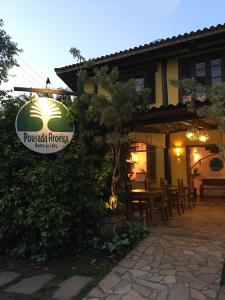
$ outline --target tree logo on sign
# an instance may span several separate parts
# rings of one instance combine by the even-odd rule
[[[25,104],[19,111],[16,118],[16,130],[19,138],[24,145],[30,149],[36,152],[43,153],[50,153],[57,152],[63,149],[71,140],[73,136],[74,130],[74,126],[73,121],[69,115],[67,107],[60,102],[56,100],[49,98],[38,98],[40,99],[35,99]]]

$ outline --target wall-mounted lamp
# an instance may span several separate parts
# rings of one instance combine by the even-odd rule
[[[182,155],[182,148],[180,147],[175,147],[175,154],[178,159],[180,159]]]

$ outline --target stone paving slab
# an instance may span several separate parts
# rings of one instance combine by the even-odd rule
[[[155,300],[225,300],[225,288],[220,288],[220,282],[225,256],[225,206],[221,207],[208,207],[200,206],[191,212],[187,212],[184,217],[175,217],[171,223],[171,228],[160,226],[152,229],[152,233],[124,258],[119,263],[100,283],[95,289],[93,289],[85,299],[100,300],[139,300],[149,299]]]
[[[218,296],[218,300],[224,300],[225,298],[225,286],[223,286],[220,290]]]
[[[0,287],[1,287],[11,282],[20,276],[20,274],[18,273],[7,271],[3,272],[1,272],[0,275]]]
[[[61,283],[59,289],[57,289],[54,293],[52,297],[53,299],[62,300],[68,300],[72,299],[72,297],[76,296],[82,289],[84,287],[93,279],[89,277],[79,276],[76,275],[66,280]]]
[[[38,274],[40,275],[36,275],[29,278],[24,279],[6,289],[5,291],[9,293],[16,293],[20,294],[31,295],[41,289],[47,283],[55,277],[54,275],[50,274]]]

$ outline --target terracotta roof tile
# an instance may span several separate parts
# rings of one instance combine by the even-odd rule
[[[195,31],[192,31],[188,33],[181,34],[163,39],[156,40],[147,44],[141,45],[137,47],[131,48],[125,50],[102,56],[95,58],[94,60],[97,64],[102,62],[104,64],[105,60],[112,59],[116,59],[121,57],[126,57],[126,55],[130,55],[140,53],[145,49],[150,51],[156,49],[158,46],[158,48],[173,44],[174,41],[174,43],[179,42],[188,38],[191,40],[209,34],[213,34],[222,29],[224,32],[225,30],[225,23],[223,24],[219,24],[215,26],[212,26],[208,28],[206,27],[202,29],[199,29]],[[61,73],[65,71],[69,71],[72,69],[76,70],[80,68],[81,67],[83,63],[79,63],[71,65],[59,68],[55,68],[56,73]]]

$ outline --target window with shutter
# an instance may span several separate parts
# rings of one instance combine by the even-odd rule
[[[155,181],[156,179],[156,147],[152,145],[147,145],[147,176],[150,180],[151,181]]]
[[[196,78],[197,81],[203,84],[208,86],[225,81],[225,65],[224,67],[225,56],[222,54],[218,55],[208,55],[204,57],[198,58],[194,58],[180,61],[179,68],[179,79]],[[180,89],[180,99],[182,102],[186,102],[190,100],[186,95],[184,98],[184,93]],[[199,100],[204,101],[206,97],[202,96]]]
[[[202,61],[204,62],[201,62],[195,63],[194,70],[194,74],[197,81],[203,84],[206,84],[206,62]]]
[[[184,60],[180,62],[180,72],[179,79],[185,79],[194,77],[195,78],[200,82],[203,84],[207,84],[210,85],[215,83],[219,83],[223,81],[222,74],[223,74],[224,68],[222,61],[224,61],[225,56],[221,55],[213,55],[205,57],[198,59]]]
[[[135,78],[136,86],[136,90],[137,92],[140,91],[144,90],[145,86],[145,84],[144,77],[138,77],[140,78]]]
[[[210,70],[211,80],[211,84],[221,83],[222,81],[222,63],[221,58],[215,58],[210,61]]]
[[[148,88],[152,91],[151,92],[149,99],[149,104],[153,104],[156,103],[155,90],[155,73],[157,69],[156,66],[150,66],[145,68],[136,70],[130,70],[130,71],[125,73],[125,72],[120,74],[120,79],[123,83],[124,82],[130,79],[134,79],[136,82],[136,90],[139,91],[144,90],[142,89]]]

